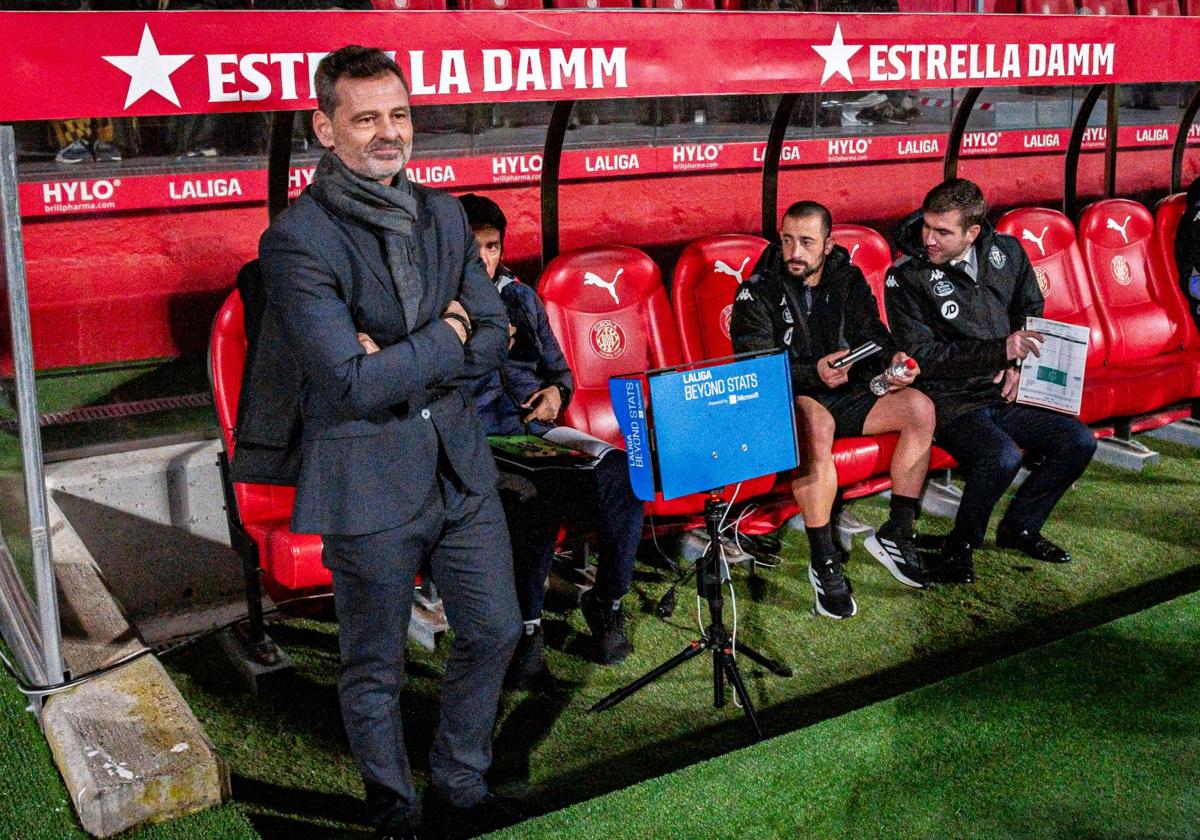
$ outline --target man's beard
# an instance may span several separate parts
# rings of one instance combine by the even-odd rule
[[[789,273],[796,281],[805,282],[814,275],[821,270],[824,264],[824,258],[811,267],[805,265],[800,274],[796,274],[789,271]],[[795,264],[788,262],[789,267]]]
[[[411,142],[402,144],[390,143],[372,143],[364,151],[362,158],[364,170],[356,173],[368,179],[377,181],[387,178],[395,177],[405,166],[411,155],[412,147]],[[382,149],[398,149],[401,153],[400,157],[393,161],[384,161],[373,158],[372,153]]]

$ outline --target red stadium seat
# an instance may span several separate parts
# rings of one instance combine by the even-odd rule
[[[237,548],[239,526],[249,540],[246,548],[256,551],[265,590],[274,598],[299,590],[326,589],[331,586],[331,574],[321,561],[322,543],[320,535],[294,534],[289,525],[295,494],[294,487],[262,484],[234,483],[232,487],[236,510],[229,511],[232,538]],[[247,345],[242,302],[239,294],[235,289],[218,311],[213,328],[210,346],[210,370],[214,401],[225,452],[231,458],[235,450],[234,430]]]
[[[731,355],[732,348],[729,330],[734,294],[739,283],[749,275],[768,242],[760,237],[734,234],[709,238],[691,243],[682,253],[676,265],[672,293],[672,298],[684,361],[689,363]]]
[[[575,379],[575,391],[562,419],[564,423],[620,447],[624,442],[609,397],[608,380],[615,375],[677,365],[683,362],[677,330],[658,267],[645,253],[627,246],[597,246],[560,254],[545,267],[537,288],[544,302],[550,326],[559,340]],[[651,512],[661,515],[693,515],[703,510],[705,495],[695,494],[683,498],[651,503]],[[738,498],[744,500],[769,490],[775,477],[769,476],[744,483]]]
[[[1182,9],[1184,15],[1191,16],[1200,16],[1200,0],[1183,0]]]
[[[1155,207],[1155,235],[1159,256],[1163,266],[1167,269],[1167,277],[1174,282],[1178,282],[1178,272],[1175,259],[1175,239],[1179,225],[1186,208],[1186,193],[1178,193],[1164,197]]]
[[[1143,16],[1160,16],[1165,17],[1180,16],[1181,12],[1178,0],[1132,0],[1135,14]]]
[[[864,226],[849,224],[833,225],[832,236],[835,242],[848,250],[852,261],[864,274],[876,299],[882,320],[887,324],[887,318],[884,306],[884,288],[887,272],[892,262],[892,253],[885,239],[877,231]]]
[[[443,11],[448,9],[447,0],[371,0],[372,8],[379,10],[436,10]]]
[[[1074,15],[1076,11],[1074,0],[1021,0],[1021,12],[1028,14],[1057,15]]]
[[[690,10],[715,10],[716,6],[715,0],[653,0],[652,8],[657,9]]]
[[[1127,0],[1080,0],[1078,13],[1086,15],[1126,15],[1130,14]]]
[[[1200,359],[1192,326],[1178,290],[1161,261],[1153,218],[1143,205],[1121,198],[1092,203],[1081,215],[1078,235],[1081,251],[1092,282],[1092,288],[1106,342],[1106,356],[1113,388],[1111,412],[1117,417],[1154,412],[1173,403],[1199,396],[1195,372]]]

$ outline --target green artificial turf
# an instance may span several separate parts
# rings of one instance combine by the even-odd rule
[[[79,827],[67,791],[60,778],[47,745],[32,714],[26,711],[27,701],[7,674],[0,673],[0,828],[0,836],[9,840],[70,840],[89,836]],[[139,840],[252,840],[259,836],[236,805],[231,804],[169,822],[132,831],[121,836]]]
[[[796,675],[778,679],[743,661],[747,681],[769,735],[777,735],[827,719],[1200,588],[1200,453],[1154,440],[1149,444],[1164,454],[1160,465],[1137,475],[1095,464],[1060,505],[1046,533],[1067,545],[1078,559],[1065,567],[1041,564],[988,545],[976,554],[979,584],[917,592],[899,585],[856,544],[848,569],[861,610],[853,620],[838,622],[812,617],[803,534],[787,533],[783,567],[759,574],[759,584],[749,584],[743,571],[735,571],[740,640],[789,663]],[[635,654],[623,665],[602,669],[585,660],[586,635],[580,615],[547,616],[545,628],[556,686],[552,693],[505,693],[495,747],[494,785],[545,812],[648,779],[745,746],[746,732],[738,710],[712,708],[710,667],[705,659],[694,660],[609,712],[591,714],[590,704],[669,657],[696,635],[694,601],[684,589],[674,618],[664,623],[652,611],[667,585],[659,573],[643,565],[627,602]],[[242,691],[216,646],[203,647],[167,666],[234,773],[234,794],[264,837],[361,837],[361,785],[344,737],[336,697],[336,625],[317,617],[278,624],[270,632],[298,664],[293,680],[264,688],[256,698]],[[445,644],[430,655],[409,646],[409,677],[403,701],[408,742],[418,783],[424,784]],[[874,498],[854,505],[861,518],[878,525],[886,515],[886,501]],[[868,803],[874,784],[913,789],[922,784],[901,774],[896,779],[874,779],[858,794]],[[945,532],[949,522],[925,518],[922,529]],[[927,832],[952,816],[934,808]],[[874,738],[832,751],[873,749]],[[726,795],[753,799],[759,792],[750,786]],[[969,776],[979,769],[969,762],[955,771]]]
[[[528,840],[568,837],[578,840],[825,837],[830,838],[1146,838],[1195,837],[1200,820],[1200,732],[1194,723],[1200,699],[1200,596],[1193,594],[942,682],[582,804],[492,836]]]

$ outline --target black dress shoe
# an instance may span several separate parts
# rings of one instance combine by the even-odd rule
[[[926,570],[926,578],[934,583],[955,584],[969,584],[977,581],[973,560],[973,549],[969,544],[948,539],[944,545],[939,560]]]
[[[1052,563],[1066,563],[1071,561],[1071,556],[1067,551],[1044,537],[1039,533],[1031,533],[1026,530],[1013,532],[998,528],[996,543],[1001,548],[1009,548],[1017,550],[1036,560]]]
[[[471,808],[462,808],[448,802],[432,790],[426,800],[423,837],[450,840],[476,837],[524,821],[530,815],[516,799],[489,792]]]

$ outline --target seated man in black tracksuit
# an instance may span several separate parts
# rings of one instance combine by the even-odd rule
[[[631,654],[620,600],[630,588],[636,552],[641,539],[644,506],[632,492],[625,453],[579,431],[552,425],[572,395],[573,377],[534,288],[521,283],[501,263],[506,220],[501,208],[488,199],[471,193],[461,197],[483,261],[504,302],[510,322],[511,341],[508,361],[498,370],[474,383],[473,392],[487,435],[535,434],[600,456],[600,460],[582,482],[541,472],[533,480],[537,493],[524,499],[502,492],[512,540],[518,597],[525,629],[505,682],[511,688],[531,688],[546,671],[541,623],[545,587],[561,523],[580,521],[596,526],[598,551],[595,586],[583,597],[581,609],[593,635],[593,656],[600,664],[616,664]]]
[[[837,477],[832,455],[833,437],[898,432],[900,437],[891,462],[893,489],[890,518],[865,546],[901,583],[921,589],[925,581],[916,550],[914,531],[919,496],[928,466],[934,422],[933,403],[919,391],[907,388],[921,371],[916,367],[889,382],[889,392],[875,396],[867,382],[890,366],[907,360],[880,319],[877,303],[861,271],[850,260],[847,250],[833,243],[829,210],[816,202],[802,201],[790,206],[780,224],[780,244],[769,245],[735,296],[730,330],[735,352],[788,348],[802,452],[791,486],[803,516],[810,545],[809,580],[814,589],[818,614],[834,618],[852,617],[857,610],[832,540],[830,518],[837,491]],[[830,364],[867,341],[875,341],[883,351],[846,367],[834,368]]]
[[[996,232],[985,218],[986,204],[978,186],[964,179],[950,179],[929,192],[920,209],[905,220],[897,232],[897,245],[904,254],[891,269],[885,286],[888,321],[898,341],[919,361],[924,372],[920,385],[937,405],[937,441],[961,463],[966,484],[954,527],[946,542],[938,575],[948,582],[974,582],[973,550],[982,544],[992,509],[1020,469],[1023,449],[1040,458],[997,527],[997,543],[1046,562],[1068,562],[1070,555],[1041,534],[1041,529],[1061,495],[1083,473],[1097,447],[1091,431],[1075,417],[1016,403],[1020,361],[1031,352],[1038,355],[1041,335],[1025,328],[1026,316],[1042,316],[1044,301],[1028,258],[1015,238]]]
[[[1200,328],[1200,177],[1193,181],[1186,194],[1186,207],[1177,231],[1175,245],[1175,256],[1180,285],[1190,313],[1198,328]]]

